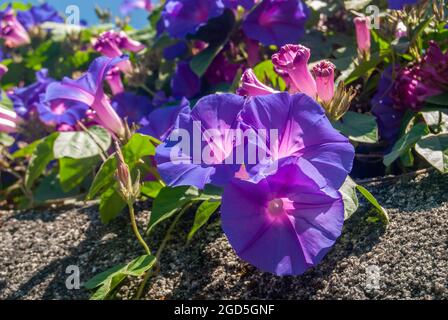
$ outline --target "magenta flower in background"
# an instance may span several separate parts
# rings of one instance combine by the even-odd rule
[[[191,111],[189,102],[187,99],[183,98],[179,104],[175,106],[166,106],[158,108],[154,110],[140,121],[141,128],[138,131],[138,132],[155,137],[161,141],[165,141],[174,128],[179,128],[180,124],[183,120],[190,117],[190,111]]]
[[[388,0],[390,10],[391,9],[399,10],[403,9],[404,6],[409,4],[410,5],[415,4],[420,0]]]
[[[208,83],[212,85],[216,85],[222,83],[232,83],[234,80],[240,66],[239,64],[235,64],[230,62],[228,58],[222,53],[219,53],[216,57],[211,64],[207,70],[204,76]]]
[[[36,82],[25,87],[15,88],[12,93],[8,93],[9,98],[12,100],[14,109],[17,114],[26,119],[28,119],[30,115],[36,111],[36,107],[40,102],[40,95],[45,93],[46,89],[50,83],[54,82],[55,80],[48,76],[48,69],[42,69],[36,73]]]
[[[22,25],[17,19],[14,11],[10,4],[2,11],[0,11],[0,38],[3,38],[7,47],[13,48],[22,46],[30,43],[30,39],[28,33]]]
[[[254,5],[256,1],[257,0],[223,0],[223,5],[224,3],[225,7],[233,9],[237,9],[238,5],[239,5],[246,9],[246,10],[251,9]]]
[[[245,34],[250,38],[258,41],[265,45],[274,45],[281,46],[290,43],[297,43],[301,38],[304,33],[304,27],[309,15],[309,9],[302,0],[262,0],[260,4],[246,17],[242,27]]]
[[[315,100],[304,94],[291,94],[283,92],[275,94],[246,98],[240,117],[243,126],[249,128],[258,133],[259,138],[256,143],[258,148],[265,148],[265,154],[263,158],[258,158],[256,164],[245,164],[250,176],[269,175],[277,166],[278,162],[285,158],[296,157],[305,159],[311,163],[324,178],[337,190],[343,183],[351,170],[354,156],[354,149],[349,140],[334,129],[325,114],[324,110]],[[274,130],[278,133],[277,137],[266,136],[263,140],[260,133],[269,131]],[[252,138],[247,148],[250,150],[254,143]],[[265,146],[258,141],[265,141]]]
[[[45,102],[45,96],[43,93],[41,97],[42,102],[37,105],[37,110],[39,117],[41,121],[48,125],[59,125],[65,124],[71,126],[75,125],[76,123],[84,118],[89,107],[88,105],[76,101],[64,100],[60,100],[56,99],[49,102]],[[60,128],[66,128],[64,125]]]
[[[141,9],[149,11],[153,10],[152,9],[152,5],[151,0],[124,0],[120,6],[120,11],[123,15],[127,15],[132,11],[136,9]]]
[[[130,126],[132,123],[139,124],[142,119],[150,113],[153,109],[151,102],[147,97],[134,94],[130,92],[123,92],[116,95],[111,99],[111,104],[114,109],[117,113],[122,119],[127,119]]]
[[[281,276],[288,275],[299,275],[320,262],[333,245],[341,233],[344,220],[344,205],[340,193],[331,187],[311,163],[302,158],[291,158],[286,160],[274,174],[261,177],[257,182],[234,179],[224,188],[221,211],[222,227],[230,243],[238,255],[244,260],[264,271],[274,273]]]
[[[191,98],[198,94],[200,90],[201,83],[200,79],[191,69],[188,61],[180,61],[177,65],[173,76],[171,82],[172,95],[177,98],[183,98],[181,97]]]
[[[95,120],[101,125],[120,138],[124,135],[124,124],[111,105],[109,99],[105,94],[103,88],[103,82],[107,74],[112,68],[128,58],[126,55],[118,58],[99,57],[94,60],[89,67],[88,71],[79,78],[75,80],[69,78],[65,78],[60,82],[51,83],[48,87],[45,96],[45,102],[50,104],[56,101],[73,101],[82,103],[92,108],[95,112]]]
[[[225,185],[235,174],[240,168],[242,164],[236,164],[235,159],[230,159],[235,156],[235,143],[230,129],[239,129],[238,117],[246,99],[240,96],[232,94],[213,94],[200,99],[192,110],[182,109],[178,116],[177,123],[172,135],[163,143],[157,147],[155,158],[158,170],[164,181],[170,186],[191,185],[203,189],[205,185],[209,183],[219,186]],[[173,137],[174,133],[181,133],[179,129],[189,133],[189,141],[183,141],[183,136]],[[186,146],[187,150],[181,147]],[[226,164],[230,160],[231,164]]]
[[[144,49],[145,45],[137,41],[130,39],[124,31],[116,32],[111,30],[101,34],[98,38],[93,41],[93,46],[94,50],[98,51],[103,55],[110,58],[114,58],[119,57],[123,55],[123,50],[134,52],[138,52]],[[129,60],[124,60],[118,65],[123,72],[127,72],[130,71],[132,67]]]
[[[330,61],[324,60],[319,63],[313,67],[313,70],[316,80],[317,93],[320,99],[325,103],[329,103],[333,99],[334,93],[334,73],[335,67]]]
[[[220,16],[223,12],[224,6],[221,0],[167,0],[161,14],[161,26],[160,31],[166,31],[172,38],[183,38],[188,34],[194,34],[202,26],[206,24],[209,19]]]
[[[251,68],[245,70],[242,76],[241,80],[240,85],[236,92],[238,95],[245,96],[251,96],[266,95],[278,92],[277,91],[264,84],[257,78],[255,74]]]
[[[367,55],[370,51],[371,43],[371,38],[369,24],[369,19],[365,17],[356,17],[354,20],[357,42],[358,50],[362,53]]]
[[[187,53],[188,49],[188,47],[185,41],[180,41],[163,49],[163,55],[165,59],[170,60],[175,60],[175,59],[180,57]]]
[[[55,22],[62,23],[65,21],[52,6],[47,3],[44,3],[38,6],[32,6],[29,10],[25,11],[17,11],[17,17],[18,21],[28,30],[45,22]]]
[[[438,44],[434,41],[430,41],[427,49],[421,63],[422,67],[422,71],[426,74],[422,80],[431,81],[435,87],[442,89],[446,86],[448,86],[448,51],[444,53],[442,51]]]
[[[17,130],[17,125],[20,121],[20,119],[16,113],[14,111],[6,109],[2,107],[0,107],[0,132],[11,133],[16,132]]]
[[[308,68],[308,62],[310,58],[310,49],[302,45],[296,45],[288,44],[284,46],[276,53],[272,57],[272,61],[276,69],[278,71],[287,73],[295,88],[313,98],[316,98],[317,92],[316,82]]]

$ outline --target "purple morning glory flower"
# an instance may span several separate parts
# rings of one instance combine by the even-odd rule
[[[240,67],[240,64],[231,63],[227,57],[223,53],[219,53],[215,58],[211,64],[208,68],[204,76],[208,83],[212,85],[216,85],[222,83],[232,83]]]
[[[305,24],[309,15],[309,9],[302,0],[263,0],[247,17],[244,22],[242,27],[245,34],[251,39],[259,41],[265,45],[274,45],[281,46],[290,43],[297,43],[303,35]]]
[[[348,139],[335,130],[326,116],[323,108],[314,100],[308,96],[300,93],[292,95],[284,92],[275,94],[251,97],[246,98],[244,108],[241,113],[242,123],[252,129],[259,136],[255,147],[265,149],[264,157],[258,158],[256,163],[247,163],[246,167],[250,175],[254,176],[263,173],[268,174],[277,167],[279,160],[293,156],[306,159],[325,177],[334,188],[338,189],[343,183],[351,170],[354,156],[354,149]],[[277,131],[277,136],[272,137],[268,134],[263,138],[260,134],[271,130]],[[254,147],[254,142],[249,142],[248,148]],[[264,145],[259,142],[264,140]]]
[[[187,52],[188,48],[187,44],[184,41],[180,41],[176,43],[163,49],[163,55],[165,59],[169,60],[173,60],[182,56]]]
[[[105,94],[103,88],[103,82],[109,70],[121,62],[127,60],[128,56],[123,56],[116,58],[98,57],[91,64],[87,72],[77,79],[73,80],[66,77],[60,82],[54,82],[48,86],[45,96],[45,102],[50,103],[54,103],[54,101],[73,101],[85,104],[92,108],[96,114],[96,121],[112,133],[119,137],[124,136],[124,124],[111,105],[109,99]]]
[[[24,27],[28,30],[35,26],[37,26],[45,22],[57,22],[62,23],[65,21],[59,15],[57,11],[53,7],[47,3],[44,3],[39,6],[32,6],[29,10],[25,11],[21,11],[17,12],[17,18]]]
[[[14,109],[21,117],[28,118],[30,114],[34,112],[37,106],[40,102],[40,95],[45,92],[49,84],[55,81],[55,80],[49,77],[47,68],[36,72],[36,82],[28,86],[14,89],[12,93],[8,94],[9,98],[12,100]]]
[[[239,128],[238,116],[244,104],[244,97],[232,94],[213,94],[200,99],[190,113],[185,107],[179,114],[176,127],[166,141],[157,147],[155,159],[159,173],[166,183],[171,186],[192,185],[202,189],[208,183],[220,186],[225,185],[242,166],[232,159],[235,155],[234,151],[235,145],[231,131]],[[188,133],[188,137],[184,136],[183,133]],[[227,164],[229,160],[234,164]]]
[[[15,13],[10,4],[4,9],[5,10],[0,11],[0,38],[5,39],[5,46],[10,48],[14,48],[22,46],[30,43],[31,41],[27,32],[20,22],[18,20]]]
[[[143,9],[149,11],[153,8],[152,7],[151,0],[124,0],[120,6],[120,11],[123,15],[127,15],[132,11],[135,9]]]
[[[80,120],[84,118],[89,107],[88,105],[79,102],[67,100],[66,101],[60,100],[53,100],[50,102],[44,102],[45,96],[44,94],[41,95],[42,103],[37,104],[37,110],[40,120],[49,125],[60,125],[64,124],[72,126],[76,124]]]
[[[237,179],[232,180],[224,189],[221,212],[222,227],[230,243],[238,255],[244,260],[262,270],[282,276],[287,275],[299,275],[320,262],[341,234],[344,218],[344,205],[340,193],[331,187],[311,163],[302,158],[286,160],[275,174],[264,177],[256,183]]]
[[[410,4],[415,4],[420,0],[388,0],[390,10],[391,9],[399,10],[403,9],[404,6]]]
[[[174,128],[178,128],[180,124],[180,119],[184,119],[190,117],[190,105],[187,99],[183,98],[178,106],[167,106],[158,108],[153,111],[140,122],[141,128],[139,131],[141,133],[152,136],[162,141],[166,140]]]
[[[233,9],[237,9],[238,5],[239,5],[246,9],[251,9],[254,5],[255,4],[255,0],[223,0],[223,5],[224,3],[225,7]]]
[[[111,104],[114,109],[121,118],[127,118],[129,124],[135,123],[138,124],[146,116],[151,112],[153,108],[151,102],[147,97],[134,94],[130,92],[123,92],[116,95],[111,99]]]
[[[163,22],[163,30],[168,32],[168,34],[174,38],[183,38],[188,34],[193,34],[202,26],[206,24],[209,19],[219,16],[223,13],[224,6],[221,0],[167,0],[161,14],[161,19]]]
[[[189,62],[183,61],[177,64],[175,72],[171,80],[172,95],[177,98],[183,98],[181,97],[191,98],[198,94],[200,90],[201,83],[200,78],[190,69]]]

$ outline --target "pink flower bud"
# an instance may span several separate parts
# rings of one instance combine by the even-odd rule
[[[256,96],[272,94],[278,92],[273,89],[262,83],[256,76],[252,69],[248,68],[250,69],[246,69],[242,76],[240,86],[237,90],[237,94],[243,96]]]
[[[272,62],[277,70],[287,72],[292,82],[297,89],[313,98],[316,98],[317,92],[316,83],[308,68],[308,63],[310,56],[310,49],[302,45],[294,45],[288,44],[280,48],[280,51],[272,56]]]
[[[371,38],[369,26],[369,22],[368,18],[364,17],[356,17],[354,20],[356,32],[357,42],[358,47],[359,51],[367,55],[370,51],[371,42]]]
[[[14,48],[22,46],[30,43],[31,41],[27,32],[25,29],[17,19],[15,14],[10,4],[6,9],[0,12],[0,38],[4,38],[6,47]]]
[[[334,95],[334,72],[335,66],[330,62],[325,60],[321,62],[314,66],[313,71],[315,75],[316,79],[317,91],[319,97],[323,102],[327,103],[331,101]]]

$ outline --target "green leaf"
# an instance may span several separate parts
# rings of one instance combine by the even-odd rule
[[[93,300],[103,300],[109,298],[117,287],[129,276],[134,276],[138,277],[141,276],[155,265],[156,259],[153,255],[143,255],[133,260],[127,264],[119,264],[95,276],[85,283],[84,287],[88,289],[93,289],[98,288],[90,298]]]
[[[190,62],[190,67],[193,72],[199,77],[203,76],[214,59],[224,47],[224,43],[219,45],[209,47],[193,57]]]
[[[93,171],[98,163],[100,162],[100,156],[94,156],[92,157],[83,159],[63,158],[59,159],[59,177],[61,185],[64,191],[69,191],[80,185],[83,181],[89,174],[93,174]]]
[[[13,159],[17,159],[22,157],[26,157],[32,155],[32,154],[40,143],[42,142],[42,139],[38,140],[37,140],[29,144],[18,150],[12,154]]]
[[[81,131],[67,132],[61,132],[56,140],[54,144],[54,155],[56,159],[67,157],[71,158],[80,159],[89,158],[100,154],[108,149],[111,143],[111,137],[107,130],[99,126],[92,126],[87,130],[88,132]]]
[[[371,203],[382,217],[382,218],[386,224],[389,222],[389,217],[387,211],[383,208],[372,194],[364,187],[360,185],[355,186],[357,189],[365,198],[367,200]]]
[[[188,203],[199,196],[199,192],[198,189],[192,186],[180,186],[172,188],[170,187],[165,187],[160,191],[158,195],[154,200],[151,214],[150,219],[148,226],[147,232],[149,233],[157,224],[171,217],[183,207]]]
[[[99,208],[100,218],[103,223],[108,223],[119,215],[126,206],[126,203],[120,195],[116,189],[115,185],[114,185],[101,194]]]
[[[279,76],[277,72],[275,72],[274,66],[271,60],[266,60],[256,65],[253,69],[256,76],[260,81],[264,83],[280,90],[280,91],[284,91],[286,88],[286,84],[284,80]]]
[[[223,190],[223,188],[215,186],[211,184],[207,184],[198,197],[193,200],[205,201],[209,200],[220,201],[222,196]]]
[[[66,192],[63,189],[61,185],[55,170],[49,175],[44,177],[40,180],[38,185],[34,188],[33,193],[33,204],[43,204],[47,201],[54,200],[63,199],[76,196],[79,194],[79,190],[77,189]]]
[[[190,241],[196,232],[204,225],[205,225],[211,216],[219,207],[221,203],[222,202],[216,201],[204,201],[198,208],[195,216],[193,225],[187,237],[187,241]]]
[[[428,128],[426,124],[422,123],[418,123],[417,125],[413,126],[411,130],[400,137],[393,147],[392,151],[388,154],[384,156],[383,162],[385,166],[389,166],[398,158],[405,153],[418,141],[425,135],[428,133]]]
[[[356,190],[357,185],[348,175],[344,183],[339,190],[343,198],[344,206],[344,218],[345,220],[349,219],[352,215],[352,214],[356,212],[359,206],[359,202],[356,192]]]
[[[369,61],[364,61],[357,66],[355,68],[351,74],[345,79],[345,84],[347,85],[353,82],[359,78],[363,76],[367,75],[376,68],[378,64],[382,62],[385,56],[386,55],[380,55],[377,53],[372,55]]]
[[[5,133],[1,132],[0,133],[0,144],[6,147],[10,147],[13,143],[14,145],[15,138]]]
[[[438,170],[443,173],[448,173],[448,133],[442,133],[435,135],[431,134],[424,137],[416,143],[415,150],[434,167]]]
[[[53,150],[53,146],[56,139],[59,133],[53,133],[41,141],[37,146],[32,155],[27,168],[25,175],[25,180],[24,182],[26,189],[30,190],[35,180],[42,174],[49,163],[54,159]]]
[[[439,95],[434,96],[430,96],[425,99],[426,102],[437,105],[444,106],[448,106],[448,92],[446,92]]]
[[[141,189],[141,193],[145,196],[149,197],[150,198],[156,198],[163,187],[163,185],[157,181],[147,181],[143,183]]]
[[[374,143],[378,142],[378,130],[377,123],[374,117],[370,115],[366,114],[357,113],[357,112],[348,111],[339,122],[333,122],[333,126],[352,141],[364,143]]]
[[[135,133],[131,138],[127,144],[122,148],[123,156],[131,171],[135,168],[138,162],[141,158],[155,154],[155,147],[153,143],[153,138],[147,135]],[[102,165],[95,177],[87,196],[87,200],[92,199],[100,192],[108,188],[115,183],[114,176],[116,168],[116,161],[113,154]]]
[[[344,1],[344,5],[346,10],[348,11],[352,10],[359,11],[361,10],[369,4],[371,3],[371,0],[351,0],[349,1]]]

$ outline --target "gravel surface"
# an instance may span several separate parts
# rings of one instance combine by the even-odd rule
[[[216,219],[196,235],[191,244],[184,243],[191,222],[191,216],[179,225],[162,258],[160,274],[151,280],[146,299],[236,299],[240,298],[261,299],[448,299],[448,184],[446,178],[436,173],[420,175],[411,181],[368,187],[389,212],[391,222],[387,229],[375,218],[375,214],[366,204],[345,224],[342,236],[320,265],[297,277],[279,277],[259,271],[237,258],[222,232]],[[116,264],[129,261],[143,252],[133,237],[125,214],[108,225],[102,225],[98,218],[96,204],[84,204],[55,209],[20,212],[0,212],[0,299],[86,299],[90,294],[83,289],[68,290],[65,285],[67,266],[74,265],[79,267],[82,283],[92,276]],[[118,296],[125,299],[131,297],[138,283],[134,280],[125,283]],[[162,225],[148,241],[155,249],[168,225]],[[148,218],[147,204],[142,203],[138,219],[142,227]]]

